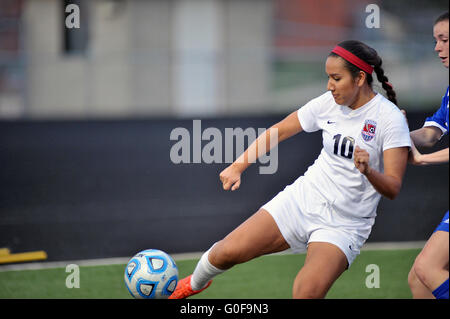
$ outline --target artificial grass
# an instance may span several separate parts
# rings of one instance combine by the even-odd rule
[[[32,298],[47,299],[72,298],[93,299],[132,298],[124,285],[124,273],[125,265],[108,265],[106,266],[80,266],[80,288],[66,288],[66,278],[71,274],[66,272],[65,268],[13,271],[0,272],[0,298]],[[378,299],[382,298],[397,299],[412,298],[407,281],[409,270],[420,249],[406,249],[404,250],[390,250],[362,251],[353,264],[333,285],[326,297],[332,299]],[[305,255],[282,255],[264,256],[234,267],[215,278],[212,285],[202,293],[191,298],[195,299],[287,299],[292,297],[292,283],[297,273],[304,263]],[[178,260],[177,264],[180,278],[187,276],[194,270],[197,260]],[[372,271],[368,272],[367,265],[376,265],[379,270],[379,288],[367,288],[366,283],[367,277],[373,275]]]

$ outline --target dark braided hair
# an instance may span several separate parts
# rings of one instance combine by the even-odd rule
[[[393,88],[383,70],[382,65],[382,59],[374,49],[359,41],[355,40],[350,40],[344,41],[337,45],[341,47],[352,53],[361,59],[374,67],[374,71],[377,77],[378,81],[382,84],[382,88],[386,91],[387,98],[393,103],[397,105],[396,93]],[[358,76],[361,69],[352,64],[344,59],[345,66],[350,72],[354,78]],[[366,73],[367,75],[367,84],[372,88],[373,78],[371,74]],[[329,56],[339,56],[332,52]]]

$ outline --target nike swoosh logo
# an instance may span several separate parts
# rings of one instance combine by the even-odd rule
[[[333,124],[337,122],[333,121],[328,120],[327,123],[328,124]]]

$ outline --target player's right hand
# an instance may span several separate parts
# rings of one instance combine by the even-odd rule
[[[239,188],[241,183],[241,172],[237,167],[232,164],[222,171],[219,175],[224,190],[229,190],[233,191]]]
[[[371,172],[371,168],[369,164],[370,155],[369,154],[366,150],[362,149],[358,146],[356,146],[354,153],[354,162],[355,166],[362,174],[367,176]]]

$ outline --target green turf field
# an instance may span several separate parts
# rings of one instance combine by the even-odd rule
[[[123,274],[125,265],[111,265],[107,266],[80,266],[80,288],[66,288],[66,277],[70,274],[65,272],[65,268],[33,270],[10,271],[0,272],[0,298],[131,298],[124,284]],[[327,298],[411,298],[407,280],[407,275],[419,249],[363,251],[355,261],[351,268],[340,277],[328,293]],[[236,266],[223,274],[216,277],[212,285],[207,290],[192,298],[225,298],[229,299],[240,298],[291,298],[291,289],[293,281],[305,258],[303,253],[302,255],[272,255],[261,257],[244,264]],[[366,272],[366,267],[372,264],[379,266],[379,288],[366,288],[366,280],[368,276],[373,276],[373,272]],[[181,260],[177,262],[181,278],[191,273],[196,265],[197,260]]]

